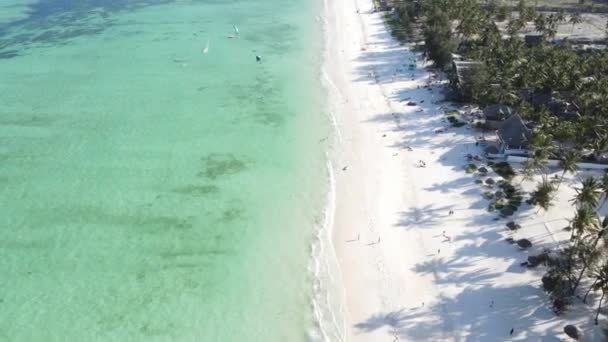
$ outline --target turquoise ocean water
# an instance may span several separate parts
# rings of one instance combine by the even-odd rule
[[[322,44],[318,14],[321,4],[302,0],[173,1],[162,0],[0,0],[0,341],[307,341],[313,325],[311,307],[310,243],[322,215],[325,171],[324,140],[328,133],[318,76]],[[255,62],[255,55],[263,56],[263,63]]]

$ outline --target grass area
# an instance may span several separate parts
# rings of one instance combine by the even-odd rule
[[[458,120],[456,117],[452,116],[448,116],[448,120],[453,127],[461,127],[465,125],[466,125],[466,123]]]
[[[506,216],[510,215],[519,209],[523,200],[523,196],[520,188],[510,183],[515,173],[507,162],[501,162],[499,163],[488,163],[488,166],[493,168],[493,170],[504,178],[498,181],[497,185],[499,190],[494,193],[490,191],[485,191],[483,195],[484,198],[490,201],[487,209],[491,212],[497,210],[501,211],[501,215]]]

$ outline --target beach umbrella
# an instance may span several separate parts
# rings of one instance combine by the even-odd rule
[[[488,172],[488,169],[484,167],[481,167],[477,170],[481,173],[485,173],[484,174]]]
[[[495,184],[495,182],[492,178],[488,178],[488,180],[487,178],[485,182],[487,185],[491,185]]]
[[[514,213],[515,212],[513,208],[509,207],[505,207],[501,209],[500,212],[502,216],[512,216]]]
[[[528,256],[528,258],[527,263],[528,267],[535,267],[539,265],[542,261],[543,260],[539,257],[535,256]]]
[[[517,241],[517,244],[520,248],[525,249],[529,248],[533,245],[532,244],[529,240],[525,239],[521,239]]]
[[[564,328],[564,333],[568,334],[567,335],[575,340],[578,340],[580,336],[578,328],[572,325],[566,325]]]
[[[505,225],[511,230],[517,230],[521,228],[521,226],[512,221],[510,222],[509,222]]]

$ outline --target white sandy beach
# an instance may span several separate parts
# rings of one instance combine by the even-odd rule
[[[467,128],[449,128],[446,133],[436,134],[434,130],[447,126],[442,112],[447,103],[432,103],[441,99],[438,85],[431,91],[423,87],[431,78],[419,55],[413,81],[407,66],[416,55],[406,46],[399,45],[387,32],[380,14],[372,12],[372,0],[326,0],[325,23],[327,47],[324,71],[331,98],[330,109],[335,119],[336,141],[331,158],[335,183],[335,207],[332,238],[339,266],[334,275],[340,278],[334,282],[335,309],[337,313],[333,323],[340,333],[328,339],[348,341],[560,341],[568,337],[562,332],[565,324],[576,324],[586,332],[584,340],[595,341],[599,331],[592,326],[592,306],[575,305],[572,311],[560,317],[555,316],[541,287],[542,269],[528,270],[519,265],[527,256],[547,247],[554,247],[569,236],[563,229],[574,210],[568,201],[574,192],[574,177],[563,186],[556,204],[549,212],[536,214],[536,208],[524,208],[513,217],[524,227],[515,234],[504,229],[507,220],[494,221],[495,215],[486,210],[488,202],[482,198],[483,188],[474,182],[477,176],[464,173],[465,155],[479,153],[475,144],[475,132]],[[532,251],[524,252],[503,240],[509,236],[530,239],[534,244]],[[405,106],[408,98],[417,102],[418,106]],[[425,168],[417,167],[421,159],[427,164]]]

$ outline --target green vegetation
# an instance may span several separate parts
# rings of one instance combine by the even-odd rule
[[[488,163],[488,167],[489,165],[493,170],[495,172],[499,175],[506,180],[511,180],[515,175],[515,173],[510,164],[506,162],[500,162],[495,164],[493,162],[492,164]]]
[[[501,180],[498,184],[500,188],[505,195],[504,200],[506,200],[506,205],[510,207],[515,211],[518,209],[522,202],[523,198],[521,191],[519,188],[511,184],[510,181],[505,180]]]
[[[522,15],[512,16],[508,8],[493,2],[483,6],[477,0],[432,0],[424,1],[405,0],[393,2],[397,19],[390,19],[399,24],[398,32],[408,32],[408,36],[415,37],[417,27],[420,39],[424,41],[423,53],[449,74],[454,85],[459,84],[459,92],[464,99],[483,105],[500,103],[512,106],[534,130],[534,135],[543,131],[547,141],[574,145],[577,150],[592,149],[596,155],[608,151],[608,50],[573,50],[568,44],[551,44],[547,42],[555,36],[557,24],[569,22],[574,25],[580,22],[580,16],[576,14],[567,18],[563,12],[547,13],[538,13],[533,6],[524,0],[510,3]],[[454,51],[469,61],[478,62],[478,66],[469,69],[466,76],[459,80],[451,62]],[[527,45],[520,35],[525,25],[534,25],[541,36],[537,44]],[[502,33],[495,22],[506,20],[506,29]],[[554,151],[540,149],[549,153]]]
[[[455,116],[448,116],[448,120],[453,127],[461,127],[465,125],[466,125],[466,123],[458,120]]]
[[[468,173],[472,173],[476,172],[478,168],[477,165],[471,163],[466,166],[465,171]]]
[[[388,26],[389,26],[390,30],[392,36],[399,41],[406,41],[408,37],[408,31],[404,30],[401,22],[389,13],[385,13],[384,15],[384,19]]]

